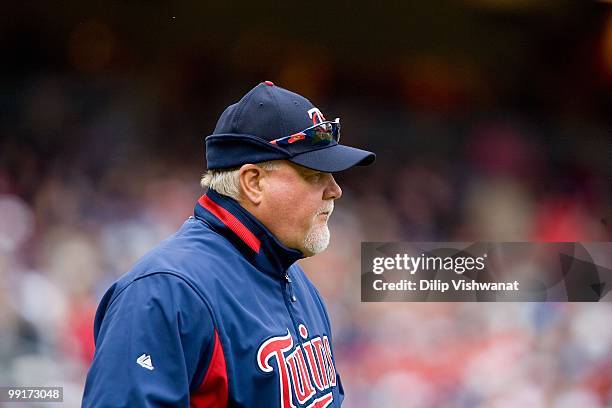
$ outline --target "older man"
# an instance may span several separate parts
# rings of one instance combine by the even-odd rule
[[[208,169],[201,182],[209,190],[196,203],[194,216],[189,218],[177,233],[152,250],[110,288],[101,301],[95,319],[96,354],[86,382],[83,405],[89,407],[300,407],[333,407],[342,405],[343,390],[333,357],[331,328],[324,301],[295,261],[323,251],[329,243],[330,235],[327,222],[342,191],[331,174],[356,165],[366,165],[375,161],[373,153],[337,144],[341,133],[339,119],[329,121],[305,98],[266,81],[248,92],[239,102],[228,107],[221,116],[213,134],[205,138]]]

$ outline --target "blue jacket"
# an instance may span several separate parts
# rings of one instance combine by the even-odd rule
[[[343,399],[343,391],[332,353],[330,323],[325,306],[318,292],[295,262],[303,256],[301,252],[284,246],[259,222],[234,200],[210,190],[197,202],[194,213],[174,235],[164,241],[138,261],[132,269],[111,286],[102,299],[96,314],[94,331],[96,351],[86,382],[83,400],[83,407],[283,407],[339,407]]]

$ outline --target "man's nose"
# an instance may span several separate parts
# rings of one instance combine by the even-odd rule
[[[326,176],[328,179],[328,183],[324,192],[323,199],[331,199],[335,200],[340,198],[342,194],[342,190],[335,180],[331,173],[327,173]]]

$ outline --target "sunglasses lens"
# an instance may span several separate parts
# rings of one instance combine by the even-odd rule
[[[334,141],[339,142],[340,136],[340,126],[339,119],[336,120],[324,122],[290,136],[272,141],[271,143],[283,146],[291,145],[297,142],[304,141],[312,145],[324,146],[333,142]]]
[[[318,126],[311,128],[304,132],[309,136],[310,143],[313,145],[322,145],[330,143],[333,141],[338,141],[339,137],[339,123],[335,122],[324,122]]]

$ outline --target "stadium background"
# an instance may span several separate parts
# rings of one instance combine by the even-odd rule
[[[45,3],[5,4],[0,22],[0,385],[59,385],[65,387],[66,406],[78,406],[93,347],[92,317],[103,291],[141,255],[183,223],[201,192],[198,183],[204,169],[202,138],[211,132],[221,110],[264,79],[308,96],[330,117],[342,117],[344,142],[375,151],[379,157],[374,168],[350,170],[336,177],[345,191],[332,218],[332,244],[327,252],[302,263],[327,300],[334,326],[336,357],[347,393],[346,407],[612,407],[612,304],[509,303],[505,304],[362,304],[359,300],[360,241],[420,240],[567,241],[610,241],[612,237],[612,9],[609,3],[592,1],[472,0],[382,6],[357,2],[294,4],[185,2]]]

